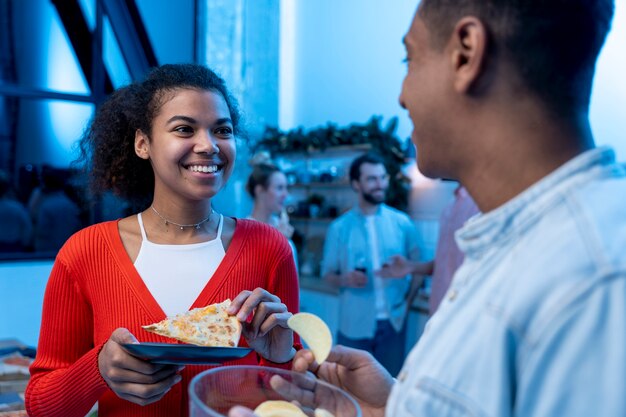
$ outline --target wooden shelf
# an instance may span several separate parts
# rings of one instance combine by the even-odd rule
[[[309,223],[317,222],[320,223],[327,223],[331,222],[337,218],[317,217],[319,218],[301,217],[290,217],[289,219],[291,223],[292,222],[297,223],[295,222],[302,223],[304,222]]]
[[[364,144],[350,145],[344,145],[328,147],[324,149],[315,149],[309,150],[305,149],[299,150],[274,151],[274,157],[281,157],[285,155],[291,155],[296,154],[308,156],[309,155],[314,156],[318,156],[321,154],[328,154],[347,153],[362,152],[371,150],[372,148],[371,144],[365,143]]]
[[[293,188],[348,188],[352,185],[346,182],[313,182],[309,183],[297,183],[289,185],[288,187]]]

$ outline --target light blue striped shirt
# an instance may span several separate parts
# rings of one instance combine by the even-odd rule
[[[466,255],[465,262],[458,271],[439,309],[429,322],[421,339],[409,355],[388,403],[387,416],[457,417],[462,416],[509,417],[555,417],[626,416],[626,174],[624,168],[617,164],[612,150],[606,148],[591,150],[575,158],[498,209],[475,218],[457,233],[457,242]]]

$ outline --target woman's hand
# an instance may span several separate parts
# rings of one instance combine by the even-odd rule
[[[129,343],[137,343],[136,339],[126,328],[118,328],[112,334],[98,355],[98,363],[99,371],[108,386],[121,398],[143,406],[159,400],[182,378],[179,374],[183,367],[173,365],[153,364],[133,356],[123,349],[122,344]]]
[[[264,358],[277,363],[283,363],[292,359],[295,353],[293,346],[293,332],[287,325],[287,321],[292,315],[278,297],[261,288],[257,288],[253,291],[242,291],[233,301],[227,313],[235,315],[243,325],[243,334],[251,348],[252,348]],[[246,321],[253,312],[253,316],[250,322]]]
[[[288,215],[286,210],[282,210],[279,219],[279,221],[276,227],[287,239],[291,239],[294,233],[294,227],[290,223]]]
[[[332,349],[327,359],[321,365],[317,364],[311,351],[304,349],[297,352],[293,362],[293,370],[302,373],[309,371],[313,372],[320,379],[338,387],[349,393],[358,401],[364,417],[380,417],[384,416],[385,407],[394,382],[392,376],[368,352],[339,345]]]

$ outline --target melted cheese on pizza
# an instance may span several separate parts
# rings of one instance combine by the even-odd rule
[[[228,299],[221,303],[191,310],[165,319],[160,322],[142,327],[147,331],[195,345],[219,347],[234,347],[238,345],[242,329],[241,324],[235,316],[231,316],[226,313],[226,309],[230,306],[232,300]]]

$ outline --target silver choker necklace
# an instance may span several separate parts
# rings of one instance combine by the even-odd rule
[[[211,209],[211,211],[208,217],[201,221],[197,223],[191,224],[179,224],[170,220],[169,220],[163,216],[152,206],[151,205],[151,209],[164,221],[166,226],[170,224],[177,226],[182,230],[187,227],[191,228],[192,227],[196,229],[196,230],[200,229],[200,226],[208,221],[213,213],[213,209]]]

